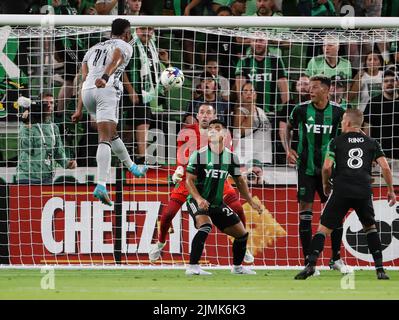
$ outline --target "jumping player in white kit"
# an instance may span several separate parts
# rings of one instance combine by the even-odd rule
[[[119,137],[117,133],[117,129],[119,108],[119,102],[122,95],[123,85],[120,78],[132,55],[132,47],[128,43],[131,37],[131,33],[130,22],[125,19],[117,19],[112,22],[111,39],[97,44],[89,49],[84,58],[82,64],[82,73],[83,83],[81,93],[82,101],[91,116],[95,118],[97,123],[99,138],[99,143],[96,156],[98,166],[97,171],[97,185],[94,191],[93,195],[107,205],[112,206],[112,202],[107,192],[106,185],[107,179],[111,166],[111,149],[117,155],[120,160],[136,177],[140,177],[144,176],[147,170],[146,166],[140,169],[131,159],[123,142]],[[82,112],[82,103],[79,103],[76,111],[72,117],[73,122],[77,121],[81,118]]]

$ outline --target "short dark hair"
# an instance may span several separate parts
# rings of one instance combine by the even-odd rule
[[[319,81],[323,84],[329,87],[331,86],[331,79],[328,77],[324,75],[315,75],[317,76],[312,76],[310,79],[310,81]]]
[[[213,124],[218,124],[222,125],[223,128],[226,128],[226,126],[224,122],[219,119],[213,119],[215,120],[211,120],[209,123],[209,126]]]
[[[388,69],[384,72],[383,77],[383,78],[388,77],[394,77],[396,80],[396,74],[393,70],[389,69]]]
[[[130,23],[129,21],[125,19],[117,18],[112,23],[111,30],[111,34],[117,36],[122,36],[126,29],[130,27]]]
[[[230,13],[230,15],[233,15],[232,9],[228,6],[220,6],[216,11],[216,15],[217,15],[221,12],[226,11]]]

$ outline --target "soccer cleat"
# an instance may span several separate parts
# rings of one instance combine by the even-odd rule
[[[386,274],[384,270],[380,270],[378,271],[377,269],[377,279],[380,280],[388,280],[390,279],[388,275]]]
[[[162,250],[166,244],[167,243],[163,243],[157,242],[157,243],[153,245],[148,254],[149,255],[149,259],[150,261],[154,261],[158,260],[161,256]]]
[[[334,262],[331,258],[329,264],[330,269],[336,270],[341,272],[342,274],[346,274],[353,273],[353,269],[349,266],[346,265],[342,260],[343,259],[339,259],[335,261]]]
[[[202,270],[199,265],[189,265],[186,270],[185,273],[187,275],[212,275],[212,273]]]
[[[136,177],[144,177],[148,169],[148,167],[145,163],[143,167],[143,168],[140,169],[138,165],[134,163],[129,169],[130,172]]]
[[[313,275],[311,276],[316,277],[320,276],[320,271],[316,268],[315,267],[315,271]]]
[[[244,261],[243,259],[244,262],[249,264],[254,262],[254,257],[251,252],[247,249],[244,257]]]
[[[232,274],[240,274],[255,275],[256,273],[255,271],[248,268],[249,267],[239,266],[233,266],[233,267],[231,271]]]
[[[315,269],[315,267],[308,264],[302,271],[295,276],[295,280],[304,280],[311,276],[315,274],[316,267]]]
[[[104,204],[109,205],[107,206],[112,206],[113,204],[109,197],[109,196],[105,187],[101,185],[97,185],[93,193],[93,196],[98,199]]]

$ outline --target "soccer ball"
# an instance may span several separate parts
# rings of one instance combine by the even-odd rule
[[[178,88],[177,89],[182,87],[184,82],[184,75],[182,71],[179,68],[175,67],[167,67],[162,73],[160,79],[161,84],[163,85],[166,90],[174,89]]]

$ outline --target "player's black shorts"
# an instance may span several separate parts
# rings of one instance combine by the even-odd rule
[[[324,195],[322,182],[322,178],[321,174],[312,176],[308,175],[302,170],[298,170],[298,186],[297,197],[298,201],[305,201],[303,202],[313,203],[315,194],[317,192],[319,196],[322,203],[327,202],[327,197]]]
[[[334,229],[338,228],[342,226],[342,222],[349,209],[354,209],[360,221],[364,226],[368,227],[376,223],[374,217],[375,215],[371,196],[367,198],[363,198],[361,199],[357,198],[343,197],[333,192],[330,197],[329,197],[322,214],[320,220],[320,224],[330,229]]]
[[[233,225],[237,224],[241,221],[237,214],[233,210],[223,203],[218,207],[210,207],[208,211],[203,211],[199,209],[196,201],[192,198],[187,201],[187,206],[189,213],[194,220],[196,215],[204,215],[202,214],[208,215],[211,219],[213,223],[218,229],[222,231],[226,228]]]

